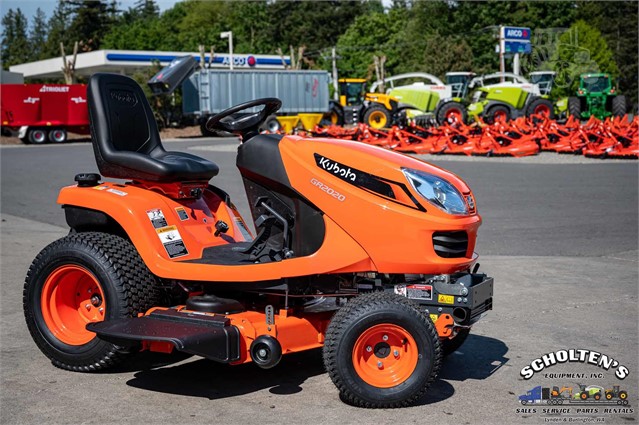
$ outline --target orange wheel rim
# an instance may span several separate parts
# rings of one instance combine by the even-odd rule
[[[541,115],[543,116],[547,116],[550,114],[550,110],[548,106],[546,105],[539,105],[535,108],[534,113],[535,114]]]
[[[106,313],[106,303],[103,289],[94,275],[85,268],[75,265],[64,265],[54,270],[47,278],[43,286],[41,297],[41,309],[45,323],[54,336],[62,342],[69,345],[82,345],[88,343],[94,338],[95,334],[85,329],[86,323],[103,321]]]
[[[355,371],[364,382],[372,386],[380,388],[389,388],[394,387],[406,381],[413,373],[417,365],[419,354],[417,345],[413,337],[402,327],[392,324],[379,324],[368,329],[359,336],[353,348],[352,359]]]
[[[447,120],[455,120],[460,121],[462,116],[462,112],[457,109],[452,109],[447,112],[446,117]]]
[[[506,113],[502,111],[497,111],[496,113],[495,111],[494,117],[495,121],[500,122],[505,122],[506,120]]]

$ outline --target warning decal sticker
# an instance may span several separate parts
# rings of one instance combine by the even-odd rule
[[[186,208],[180,207],[175,208],[175,209],[181,221],[184,221],[189,219],[189,217],[185,209]]]
[[[418,284],[413,284],[409,285],[395,285],[395,289],[394,291],[396,294],[404,296],[410,299],[427,300],[432,300],[433,294],[432,285]]]
[[[156,208],[158,209],[154,209],[146,211],[146,213],[153,225],[156,229],[160,228],[165,227],[167,226],[167,222],[161,210],[162,209]]]
[[[155,229],[170,258],[175,258],[183,256],[188,255],[188,250],[187,250],[179,232],[176,226],[169,226],[157,229]]]
[[[105,191],[115,194],[119,196],[125,196],[129,194],[126,192],[111,188]]]

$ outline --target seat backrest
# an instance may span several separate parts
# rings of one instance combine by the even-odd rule
[[[92,76],[88,85],[87,94],[93,146],[98,167],[103,175],[111,177],[127,177],[131,170],[122,169],[114,157],[119,152],[135,152],[148,155],[156,148],[163,150],[156,122],[149,104],[141,87],[132,79],[124,75],[105,73],[97,73]]]

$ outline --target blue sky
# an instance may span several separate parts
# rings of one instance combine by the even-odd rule
[[[49,18],[52,14],[58,0],[0,0],[0,13],[3,17],[9,9],[15,9],[20,8],[23,14],[27,17],[30,23],[32,17],[34,16],[38,8],[42,9]],[[178,0],[156,0],[156,2],[162,11],[172,7]],[[137,0],[118,0],[119,5],[122,10],[125,10],[134,5]]]

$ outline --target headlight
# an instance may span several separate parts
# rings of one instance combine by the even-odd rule
[[[451,184],[447,181],[437,176],[413,169],[401,168],[407,179],[418,193],[432,204],[449,214],[460,215],[465,215],[469,213],[467,206],[460,192]]]

